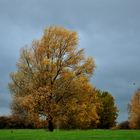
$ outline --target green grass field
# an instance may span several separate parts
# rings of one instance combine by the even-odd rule
[[[56,130],[53,132],[48,132],[44,130],[30,130],[26,129],[24,130],[19,129],[15,130],[0,130],[0,140],[140,140],[140,130],[72,130],[68,131]]]

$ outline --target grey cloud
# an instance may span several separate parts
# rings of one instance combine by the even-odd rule
[[[111,23],[112,27],[111,28],[115,26],[117,24],[122,24],[122,22],[126,23],[126,25],[130,25],[126,22],[130,21],[130,17],[134,21],[138,14],[139,10],[139,1],[132,2],[132,0],[125,1],[117,0],[105,0],[107,1],[101,0],[87,0],[89,1],[81,0],[76,0],[78,1],[70,0],[72,1],[66,0],[57,1],[55,0],[40,0],[42,1],[36,0],[32,1],[32,0],[28,1],[24,1],[14,0],[13,1],[10,5],[8,0],[1,0],[2,2],[1,12],[3,18],[6,19],[10,20],[16,24],[19,24],[20,26],[24,26],[24,28],[28,26],[31,28],[32,27],[36,27],[40,28],[41,26],[45,26],[48,24],[57,24],[74,27],[82,27],[82,28],[89,25],[90,24],[102,24],[102,28],[104,25],[108,25],[108,27]],[[99,21],[104,21],[104,24],[103,24]]]
[[[9,115],[10,113],[10,103],[11,99],[10,94],[5,93],[7,92],[3,93],[2,93],[0,89],[0,115]]]

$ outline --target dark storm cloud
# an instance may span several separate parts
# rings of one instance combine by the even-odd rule
[[[95,74],[91,80],[95,86],[103,90],[106,90],[111,92],[115,98],[116,102],[120,109],[120,114],[119,121],[122,120],[127,119],[127,105],[133,92],[137,89],[140,84],[139,74],[140,68],[139,62],[140,56],[139,57],[140,47],[139,48],[140,41],[139,37],[140,37],[140,14],[140,1],[138,0],[91,0],[20,0],[0,0],[0,96],[0,114],[7,114],[9,111],[10,97],[9,92],[7,88],[7,84],[9,81],[9,73],[16,70],[15,65],[17,60],[19,56],[19,52],[20,48],[27,44],[31,44],[33,39],[37,39],[41,36],[43,29],[47,26],[52,25],[56,25],[63,26],[70,29],[78,31],[79,37],[79,41],[80,47],[84,47],[87,55],[94,57],[97,66]],[[137,84],[133,85],[134,81]]]

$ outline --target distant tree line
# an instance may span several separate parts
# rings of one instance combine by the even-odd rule
[[[116,125],[116,120],[118,111],[114,101],[115,101],[113,97],[110,93],[106,92],[103,92],[99,90],[95,89],[94,92],[96,92],[98,100],[100,104],[100,106],[98,112],[99,121],[97,123],[93,122],[89,123],[91,124],[85,123],[80,123],[79,125],[78,116],[76,116],[70,115],[67,120],[68,121],[64,121],[58,120],[57,122],[53,122],[54,128],[57,129],[91,129],[95,128],[104,129],[109,129]],[[22,129],[26,128],[31,129],[39,129],[44,128],[44,129],[48,128],[48,122],[42,118],[38,119],[37,117],[33,116],[27,116],[20,112],[15,112],[17,113],[14,113],[10,116],[1,116],[0,119],[0,129],[4,129],[2,128],[8,129],[12,128],[17,129]],[[85,119],[86,121],[86,118]]]
[[[19,117],[20,116],[1,116],[0,119],[0,129],[4,129],[3,128],[7,129],[11,128],[18,129],[30,128],[31,129],[35,128],[35,126],[33,122],[29,122],[29,121]]]
[[[106,92],[103,92],[99,90],[95,89],[94,92],[96,92],[98,96],[97,95],[99,102],[100,100],[100,106],[102,106],[98,111],[99,121],[96,125],[96,123],[91,123],[90,125],[81,127],[81,124],[80,126],[76,125],[78,124],[73,116],[69,116],[69,118],[67,122],[55,122],[54,124],[54,128],[65,129],[74,129],[85,128],[90,129],[94,128],[105,129],[111,129],[109,128],[116,129],[140,129],[140,101],[139,103],[140,95],[140,89],[139,89],[134,93],[132,98],[128,106],[128,112],[129,116],[128,120],[122,122],[118,124],[116,124],[116,120],[118,111],[115,105],[115,101],[113,97],[110,93]],[[6,128],[4,129],[13,128],[17,129],[21,128],[23,129],[26,128],[33,129],[48,128],[48,122],[42,119],[38,119],[34,117],[35,118],[25,116],[21,113],[22,111],[18,114],[14,114],[14,113],[10,116],[1,116],[0,119],[0,129]]]

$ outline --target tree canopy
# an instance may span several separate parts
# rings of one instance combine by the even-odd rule
[[[44,30],[44,33],[41,39],[33,41],[30,47],[25,47],[21,49],[20,57],[17,63],[17,70],[10,74],[11,80],[9,84],[9,88],[12,95],[12,102],[11,106],[12,112],[14,116],[19,116],[24,120],[32,121],[34,125],[38,125],[38,129],[39,127],[41,119],[45,125],[47,124],[49,130],[51,131],[55,128],[97,128],[109,128],[115,125],[115,121],[117,117],[117,109],[114,102],[114,98],[107,92],[102,92],[98,90],[91,84],[90,79],[92,77],[95,67],[95,63],[93,59],[84,55],[84,49],[78,49],[78,37],[76,31],[71,31],[61,27],[49,27]]]
[[[99,90],[97,90],[97,91],[101,104],[102,107],[98,110],[100,119],[99,122],[98,127],[101,128],[107,128],[105,129],[111,128],[116,125],[116,121],[118,114],[118,109],[115,104],[115,100],[113,96],[108,92],[107,91],[103,91],[103,92]]]
[[[90,95],[95,99],[96,95],[92,93],[93,87],[89,81],[89,80],[92,75],[95,68],[95,64],[92,58],[86,57],[84,55],[84,50],[77,48],[78,44],[78,40],[77,33],[73,31],[70,31],[64,28],[58,27],[50,27],[45,29],[44,33],[41,39],[34,41],[30,47],[26,47],[22,48],[21,52],[20,57],[17,63],[17,71],[12,73],[11,74],[11,81],[9,85],[10,90],[13,97],[12,107],[13,113],[28,115],[33,116],[44,117],[48,122],[48,126],[49,130],[53,131],[53,122],[63,120],[67,120],[67,116],[72,113],[79,115],[79,125],[85,122],[84,121],[88,122],[93,121],[97,123],[99,119],[96,110],[96,101],[90,101]],[[89,107],[89,102],[91,103]],[[86,117],[88,119],[83,119]]]

